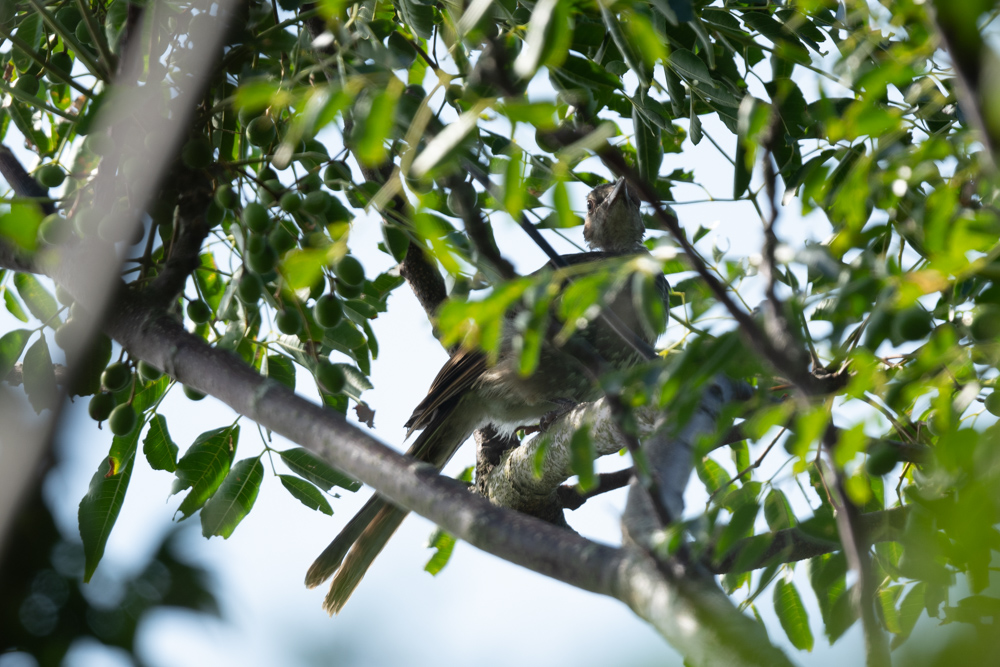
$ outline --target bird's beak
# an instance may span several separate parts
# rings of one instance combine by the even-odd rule
[[[627,193],[624,177],[620,177],[616,183],[614,188],[606,200],[605,204],[609,208],[614,205],[618,197]]]

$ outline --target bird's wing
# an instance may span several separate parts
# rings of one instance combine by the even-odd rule
[[[405,425],[410,431],[426,428],[442,408],[449,407],[470,389],[478,378],[487,370],[487,355],[481,351],[461,349],[450,358],[439,371],[425,397],[416,407]]]

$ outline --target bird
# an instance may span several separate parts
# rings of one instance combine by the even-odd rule
[[[500,354],[493,365],[484,351],[461,347],[442,367],[405,425],[409,434],[416,430],[423,430],[405,453],[441,469],[475,430],[491,424],[500,434],[509,434],[525,424],[531,424],[561,406],[598,399],[601,394],[586,363],[578,355],[550,342],[543,345],[536,371],[527,378],[520,373],[518,355],[512,351],[512,340],[517,334],[513,312],[506,317]],[[331,587],[324,601],[324,609],[332,615],[340,612],[372,563],[409,512],[376,494],[364,505],[309,568],[304,583],[312,589],[333,575]],[[583,237],[592,251],[561,256],[565,264],[574,265],[610,258],[648,253],[642,242],[645,232],[638,199],[623,180],[599,185],[588,194]],[[609,325],[595,319],[574,336],[614,369],[633,365],[642,359]],[[655,343],[655,334],[642,326],[629,288],[620,289],[605,307],[613,311],[624,324],[649,344]],[[666,299],[669,288],[661,273],[656,276],[661,298]]]

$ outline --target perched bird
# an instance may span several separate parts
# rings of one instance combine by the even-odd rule
[[[425,398],[417,405],[405,426],[411,430],[423,430],[406,453],[441,469],[476,429],[492,424],[500,433],[509,433],[521,425],[533,423],[562,404],[594,400],[601,395],[584,363],[565,349],[550,343],[543,345],[537,370],[528,377],[521,376],[517,354],[511,352],[516,312],[509,314],[504,327],[504,339],[498,361],[492,366],[483,351],[462,349],[449,359],[437,374]],[[305,582],[310,589],[335,575],[323,607],[331,614],[339,612],[374,560],[408,513],[376,494],[352,519],[310,567]],[[639,211],[639,202],[621,178],[617,183],[598,186],[588,196],[584,237],[593,252],[562,256],[568,264],[580,264],[610,257],[647,253],[642,241],[645,230]],[[628,367],[641,359],[607,324],[597,319],[575,335],[612,367]],[[607,305],[626,325],[652,345],[656,338],[641,326],[630,290],[624,285]],[[668,289],[661,274],[657,285],[664,300]]]

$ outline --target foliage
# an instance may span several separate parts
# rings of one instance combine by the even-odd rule
[[[184,78],[190,49],[217,31],[208,15],[187,2],[156,0],[146,22],[127,27],[125,2],[16,2],[3,3],[7,104],[0,112],[0,138],[20,135],[39,158],[38,181],[60,181],[51,164],[69,174],[55,198],[66,220],[43,222],[40,210],[17,199],[3,209],[0,237],[29,255],[52,241],[46,230],[118,241],[128,257],[123,274],[138,291],[170,272],[171,249],[202,228],[196,269],[166,308],[198,335],[284,385],[312,374],[325,405],[342,413],[362,399],[379,346],[371,327],[403,277],[367,272],[348,247],[352,222],[365,206],[381,212],[385,252],[401,262],[420,251],[449,276],[453,288],[437,319],[442,339],[498,351],[502,318],[517,303],[532,311],[521,332],[522,368],[532,370],[550,312],[558,311],[571,330],[626,266],[574,282],[550,311],[563,271],[501,282],[491,254],[470,225],[524,215],[542,230],[578,226],[566,185],[607,182],[591,156],[611,140],[629,170],[665,203],[707,178],[682,168],[667,172],[665,156],[714,138],[708,116],[734,135],[732,199],[750,202],[775,238],[762,252],[706,252],[705,229],[655,237],[648,244],[673,285],[666,359],[607,380],[631,406],[656,405],[680,423],[717,372],[752,381],[760,399],[739,408],[747,441],[732,446],[733,463],[706,444],[698,478],[712,496],[704,513],[686,524],[694,553],[721,563],[752,535],[793,528],[814,538],[838,541],[837,512],[906,508],[903,527],[861,554],[870,560],[878,624],[901,646],[921,615],[988,629],[998,616],[991,550],[1000,548],[995,373],[1000,357],[1000,233],[992,159],[959,103],[960,84],[942,53],[932,7],[914,0],[758,2],[689,0],[471,3],[387,2],[239,3],[182,144],[173,149],[169,174],[149,204],[95,188],[95,167],[123,175],[144,169],[150,159],[143,123],[160,119],[156,108],[125,133],[99,124],[127,30],[141,34],[135,83],[170,86]],[[135,375],[113,398],[139,412],[139,426],[115,440],[79,513],[90,576],[124,497],[144,424],[143,452],[150,466],[177,474],[176,491],[191,488],[180,509],[185,518],[200,510],[205,534],[229,535],[253,505],[269,447],[233,464],[240,427],[224,425],[178,451],[156,406],[173,382]],[[7,272],[0,279],[7,311],[30,327],[0,337],[0,376],[23,357],[24,385],[37,411],[53,379],[45,333],[72,331],[76,306],[28,274]],[[779,369],[758,353],[762,331],[717,324],[732,314],[694,270],[701,264],[737,303],[772,278],[787,341],[844,382],[802,395],[781,390],[797,357]],[[795,565],[778,559],[756,567],[759,574],[728,572],[722,584],[749,608],[770,583],[782,626],[797,649],[813,647],[806,608],[790,574]],[[844,554],[813,557],[808,572],[830,642],[841,636],[856,616]],[[358,485],[301,449],[276,453],[294,475],[281,475],[283,487],[309,508],[331,512],[322,491]],[[781,244],[782,222],[796,207],[833,231],[824,243]],[[149,218],[141,236],[115,229],[93,212],[142,206]],[[764,477],[750,463],[781,430],[788,464],[783,473]],[[573,453],[583,487],[595,483],[585,431]],[[990,3],[974,3],[960,25],[988,27],[997,14]],[[97,393],[110,352],[76,384],[81,396]],[[476,171],[493,176],[501,191],[474,186],[474,214],[462,206]],[[664,218],[650,214],[646,227],[664,229]],[[469,291],[489,285],[493,291],[469,299]]]

